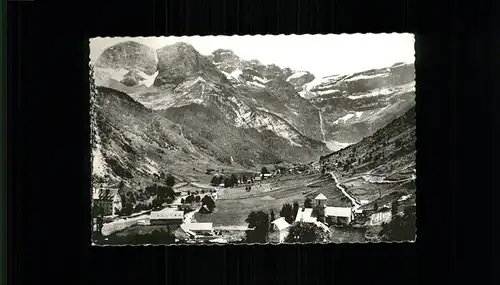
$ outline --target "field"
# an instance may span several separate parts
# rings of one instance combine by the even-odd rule
[[[350,179],[342,183],[348,192],[359,200],[364,200],[372,202],[378,199],[379,206],[383,206],[386,202],[389,203],[394,199],[398,199],[404,195],[413,194],[415,191],[415,186],[414,181],[405,181],[399,182],[396,180],[384,182],[380,182],[368,181],[362,177],[359,177],[354,179]]]
[[[339,228],[331,227],[330,230],[332,231],[331,236],[331,241],[335,243],[347,243],[364,242],[366,241],[365,236],[365,229],[347,228]]]
[[[238,187],[221,189],[219,193],[219,198],[216,202],[216,208],[214,212],[210,214],[204,214],[196,213],[194,217],[197,222],[213,222],[215,226],[246,226],[245,220],[249,213],[253,211],[264,211],[269,213],[273,210],[277,219],[283,203],[292,203],[296,201],[302,206],[306,197],[313,198],[321,192],[328,198],[327,205],[332,206],[350,206],[350,202],[335,185],[332,179],[327,183],[319,183],[323,186],[312,188],[307,185],[324,180],[317,174],[303,174],[301,175],[292,175],[277,177],[255,184],[249,193],[242,187]]]

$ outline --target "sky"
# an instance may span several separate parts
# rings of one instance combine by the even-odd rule
[[[94,38],[90,40],[90,57],[92,61],[96,60],[101,53],[107,48],[118,43],[131,40],[141,43],[156,49],[181,41],[190,44],[202,54],[207,55],[220,48],[232,50],[236,55],[245,60],[257,59],[264,64],[275,64],[283,68],[287,67],[299,71],[308,71],[318,77],[339,74],[346,74],[390,66],[397,62],[411,63],[415,61],[414,56],[414,34],[393,34],[366,34],[314,35],[270,35],[248,36],[203,36],[181,37],[138,37],[128,38],[120,37]]]

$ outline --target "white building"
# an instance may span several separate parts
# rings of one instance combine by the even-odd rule
[[[295,222],[300,222],[315,223],[317,220],[317,218],[312,216],[313,212],[313,208],[302,208],[298,210],[296,217]]]
[[[183,211],[179,211],[173,208],[166,208],[160,211],[152,211],[150,215],[150,224],[153,225],[178,225],[182,224],[184,216],[184,212]]]
[[[283,243],[285,239],[288,235],[289,231],[288,231],[291,226],[290,224],[286,222],[286,221],[282,216],[281,218],[274,220],[272,223],[275,230],[279,231],[279,243]]]
[[[214,235],[213,224],[214,223],[185,223],[180,226],[184,231],[188,232],[192,232],[196,234],[197,235]]]
[[[338,223],[346,225],[350,224],[354,217],[354,215],[352,209],[347,207],[326,207],[325,210],[325,215],[327,223],[332,224],[336,224]]]

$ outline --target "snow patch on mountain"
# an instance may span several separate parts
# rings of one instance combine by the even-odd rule
[[[359,95],[354,95],[348,96],[348,98],[354,100],[364,98],[372,97],[389,95],[393,93],[394,93],[394,91],[388,88],[379,88],[381,89],[377,89],[365,94]]]
[[[296,71],[296,72],[289,76],[286,80],[286,81],[290,81],[291,79],[298,78],[304,75],[308,74],[308,72],[306,71]]]
[[[305,84],[304,86],[304,90],[311,92],[311,90],[320,85],[330,82],[331,79],[326,77],[316,77],[315,79],[310,82]]]
[[[261,78],[257,76],[253,76],[252,79],[255,81],[257,81],[263,84],[267,83],[269,80]]]
[[[366,75],[364,75],[364,74],[351,77],[347,79],[344,80],[346,81],[352,81],[366,79],[370,79],[380,77],[387,77],[391,75],[387,73],[381,73],[383,74]]]
[[[315,92],[316,94],[321,96],[326,95],[332,94],[335,93],[340,93],[340,90],[332,89],[331,90],[323,91],[319,91]]]
[[[356,115],[354,114],[350,114],[352,113],[348,114],[338,119],[333,123],[336,124],[340,123],[341,120],[343,123],[347,123],[345,122]]]
[[[295,131],[288,125],[284,122],[274,117],[267,109],[263,108],[256,108],[257,110],[265,112],[270,114],[263,114],[258,112],[254,112],[247,106],[233,97],[230,97],[230,100],[234,102],[238,105],[237,117],[235,121],[237,127],[248,128],[254,128],[259,131],[268,130],[272,131],[279,136],[289,141],[292,146],[302,147],[302,145],[296,141],[300,140],[298,133]]]
[[[139,84],[142,84],[148,87],[151,87],[153,84],[156,78],[159,73],[157,70],[153,75],[148,75],[145,73],[141,71],[140,70],[138,74],[145,80],[140,81]]]
[[[240,82],[239,76],[243,73],[242,72],[240,69],[237,69],[230,73],[220,70],[226,77],[229,80],[235,82]]]
[[[248,123],[253,112],[252,111],[248,106],[234,97],[229,97],[228,99],[237,105],[237,107],[235,110],[236,116],[235,121],[235,125],[238,127],[246,127],[247,125],[247,121]]]
[[[256,87],[260,88],[264,88],[266,87],[262,84],[256,82],[250,81],[249,80],[248,84],[253,86]]]
[[[239,80],[239,76],[243,73],[242,72],[240,69],[237,69],[230,73],[231,76]]]

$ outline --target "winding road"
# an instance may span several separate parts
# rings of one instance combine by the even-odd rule
[[[361,205],[357,200],[357,199],[350,195],[340,183],[336,176],[335,176],[333,172],[328,172],[328,173],[334,180],[336,184],[336,187],[340,189],[342,192],[352,203],[354,205],[353,210],[357,210]]]

